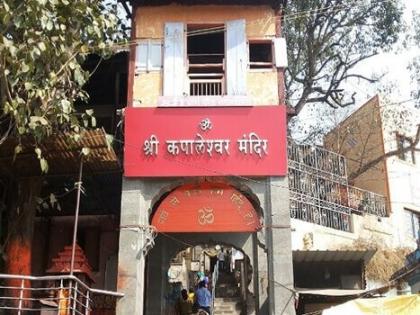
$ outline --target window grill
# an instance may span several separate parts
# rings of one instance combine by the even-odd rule
[[[290,200],[290,217],[297,219],[332,228],[344,231],[351,232],[351,214],[369,214],[386,217],[385,197],[377,194],[348,185],[346,163],[344,156],[338,154],[319,147],[306,145],[298,145],[289,139],[288,146],[288,156]]]

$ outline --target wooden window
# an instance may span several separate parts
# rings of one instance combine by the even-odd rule
[[[232,20],[225,23],[226,32],[224,33],[223,25],[216,25],[214,31],[202,31],[201,27],[209,28],[209,25],[188,25],[188,36],[185,36],[185,25],[181,23],[165,23],[164,41],[163,96],[208,95],[246,95],[247,60],[246,25],[245,20]],[[207,51],[203,50],[208,47]]]
[[[187,25],[187,54],[188,70],[189,92],[189,96],[212,96],[224,94],[224,70],[225,48],[224,24],[200,24],[198,25]]]
[[[420,215],[415,212],[408,209],[405,209],[404,213],[405,217],[406,224],[405,225],[407,228],[407,234],[412,238],[416,240],[418,240],[420,236]]]
[[[273,64],[272,41],[255,41],[257,42],[249,41],[249,63],[250,69],[273,69]]]
[[[403,135],[399,134],[398,133],[396,137],[397,143],[397,148],[399,152],[398,157],[402,160],[415,164],[415,151],[413,147],[409,149],[406,149],[410,147],[411,147],[413,143],[412,139]]]
[[[162,44],[160,41],[152,40],[141,40],[137,46],[136,51],[136,72],[145,71],[160,71],[162,67]]]

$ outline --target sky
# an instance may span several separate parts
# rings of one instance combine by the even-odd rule
[[[367,74],[387,72],[382,81],[386,83],[389,81],[393,81],[397,84],[395,94],[389,97],[394,101],[406,100],[411,98],[410,93],[412,86],[410,78],[410,74],[407,69],[408,63],[414,58],[412,57],[420,55],[420,47],[412,47],[406,51],[402,49],[396,52],[387,53],[383,53],[369,59],[366,62],[362,63],[355,68],[355,71],[361,71]],[[413,11],[420,12],[420,0],[403,0],[405,7],[404,18],[407,24],[410,26]],[[376,92],[372,86],[373,91],[369,91],[369,96],[373,96]],[[362,91],[359,91],[362,95]]]
[[[410,61],[416,56],[420,56],[420,47],[411,47],[408,49],[398,49],[397,51],[388,53],[381,53],[357,65],[352,72],[363,74],[367,76],[383,74],[380,85],[393,85],[392,93],[386,95],[389,100],[393,102],[399,102],[411,99],[410,93],[413,87],[410,77],[410,73],[407,67]],[[335,125],[353,112],[371,98],[378,93],[378,87],[361,81],[360,84],[357,80],[353,80],[344,84],[344,88],[357,92],[355,105],[347,108],[336,110],[331,109],[327,104],[322,109],[318,104],[314,106],[306,106],[302,111],[299,116],[301,123],[297,131],[292,132],[292,137],[298,140],[306,139],[306,134],[304,128],[308,131],[314,128],[320,122]],[[420,0],[402,0],[405,7],[404,18],[409,28],[411,24],[413,11],[420,13]],[[409,106],[414,106],[414,102],[408,102]]]

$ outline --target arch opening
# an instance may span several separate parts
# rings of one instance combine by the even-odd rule
[[[156,206],[151,216],[151,224],[155,227],[158,232],[173,232],[177,233],[188,232],[255,232],[261,229],[261,219],[253,204],[246,195],[232,186],[225,183],[202,182],[200,183],[186,184],[178,187],[165,195]]]

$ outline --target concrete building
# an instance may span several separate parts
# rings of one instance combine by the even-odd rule
[[[161,1],[133,0],[133,17],[132,40],[136,44],[131,47],[128,83],[128,103],[125,112],[125,147],[118,266],[118,290],[125,295],[117,304],[117,314],[173,314],[183,281],[175,282],[175,263],[181,251],[189,255],[190,249],[215,248],[222,247],[239,250],[246,256],[242,278],[246,276],[246,302],[241,295],[236,301],[245,305],[247,314],[294,314],[294,300],[286,152],[286,110],[284,104],[284,69],[287,65],[284,40],[281,36],[281,1],[181,1]],[[219,286],[213,282],[217,299]],[[190,271],[206,267],[193,265]]]
[[[420,135],[420,110],[405,104],[397,104],[380,101],[379,96],[375,96],[357,110],[326,136],[325,141],[326,147],[345,156],[348,161],[348,172],[354,185],[361,188],[383,195],[387,200],[387,219],[389,226],[384,234],[382,239],[391,247],[401,247],[416,248],[419,237],[420,201],[420,183],[418,179],[420,175],[420,145],[418,140]]]
[[[374,97],[340,124],[325,137],[324,148],[312,146],[297,145],[290,141],[288,148],[289,180],[295,287],[300,294],[298,314],[322,309],[358,296],[370,290],[370,295],[377,293],[376,289],[388,284],[389,278],[380,280],[366,272],[366,267],[376,250],[378,255],[384,251],[401,255],[401,268],[404,261],[404,256],[417,247],[419,229],[418,218],[420,186],[414,178],[418,178],[420,170],[416,161],[418,154],[413,145],[419,135],[417,125],[420,121],[418,110],[409,109],[401,105],[381,105],[378,97]],[[404,285],[400,285],[396,288],[386,294],[401,294],[405,290]],[[393,257],[388,257],[388,261],[382,261],[392,269]]]

